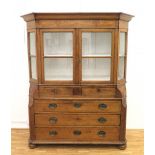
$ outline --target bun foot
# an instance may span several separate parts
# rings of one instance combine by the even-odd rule
[[[122,144],[118,146],[120,150],[125,150],[127,146],[126,142],[125,144]]]
[[[36,144],[29,143],[29,148],[32,149],[36,148],[37,147]]]

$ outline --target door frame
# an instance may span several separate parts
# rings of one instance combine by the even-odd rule
[[[41,60],[40,58],[41,64],[41,80],[43,84],[59,85],[61,84],[62,85],[71,84],[71,85],[75,83],[76,79],[75,73],[74,73],[76,68],[75,64],[76,60],[76,48],[75,37],[76,39],[75,34],[75,29],[53,29],[50,28],[46,29],[40,29],[40,50],[41,48],[40,53],[41,57],[40,55]],[[73,34],[73,57],[72,55],[73,63],[73,80],[45,80],[44,67],[44,50],[43,35],[44,32],[72,32]]]
[[[113,84],[114,82],[114,58],[115,50],[114,52],[115,37],[114,35],[115,29],[103,29],[105,28],[101,29],[92,28],[90,29],[79,29],[79,44],[78,42],[79,48],[78,47],[79,51],[79,63],[80,61],[79,66],[79,82],[82,84]],[[83,81],[82,78],[82,32],[111,32],[112,34],[111,50],[111,56],[109,57],[104,57],[107,58],[111,58],[111,67],[110,80],[108,81],[98,81],[100,80],[96,81],[95,80],[91,81],[93,80]]]

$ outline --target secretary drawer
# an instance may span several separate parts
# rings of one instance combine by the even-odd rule
[[[73,101],[67,100],[69,101],[65,101],[57,100],[59,101],[51,100],[35,100],[35,106],[34,104],[35,110],[35,112],[51,112],[55,111],[64,112],[98,112],[119,113],[121,109],[121,101],[77,101]]]
[[[67,142],[68,141],[73,141],[77,142],[82,141],[87,141],[91,142],[92,141],[118,141],[119,139],[119,127],[53,127],[51,128],[35,128],[36,140],[42,140],[54,142],[57,141],[63,142],[63,141]]]
[[[68,114],[53,113],[49,114],[35,114],[35,126],[41,127],[42,125],[43,127],[50,126],[79,126],[83,125],[87,126],[96,125],[112,125],[110,126],[119,125],[120,123],[120,115],[107,115],[95,113],[83,114]]]
[[[45,96],[43,97],[48,96],[48,97],[55,96],[69,96],[73,95],[73,87],[55,87],[57,88],[51,87],[53,88],[49,87],[40,87],[39,90],[39,94]]]

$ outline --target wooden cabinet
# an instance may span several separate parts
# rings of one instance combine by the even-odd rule
[[[125,89],[126,76],[127,44],[128,23],[133,16],[122,13],[33,13],[22,16],[27,23],[28,49],[30,79],[29,102],[29,116],[30,134],[29,145],[32,149],[37,144],[108,144],[118,145],[123,150],[126,146],[126,139],[125,135],[126,125],[126,87]]]

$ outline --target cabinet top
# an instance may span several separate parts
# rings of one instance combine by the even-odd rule
[[[99,20],[119,20],[130,21],[132,17],[135,17],[133,16],[125,13],[119,12],[105,12],[87,13],[89,12],[85,13],[81,13],[81,12],[79,13],[32,13],[21,16],[26,22],[36,20],[50,20],[59,19],[70,20],[75,19],[80,20],[80,19],[84,20],[82,19],[89,20],[94,20],[92,19],[96,20],[98,19]]]

